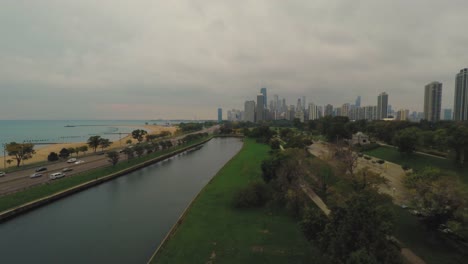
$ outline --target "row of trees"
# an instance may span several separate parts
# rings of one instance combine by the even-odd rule
[[[100,147],[102,151],[106,148],[108,148],[112,143],[109,139],[103,138],[100,136],[91,136],[88,140],[87,142],[88,146],[94,150],[95,153],[98,147]]]

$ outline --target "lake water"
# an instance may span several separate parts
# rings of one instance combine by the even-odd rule
[[[180,121],[155,121],[133,120],[73,120],[69,121],[65,120],[34,120],[30,121],[24,120],[0,120],[0,145],[14,141],[20,143],[24,142],[39,143],[57,143],[80,142],[85,142],[91,135],[99,135],[112,141],[118,140],[120,136],[124,137],[133,130],[142,128],[146,122],[153,124],[164,125],[169,122],[170,124],[182,122]],[[121,132],[122,135],[116,134]]]
[[[167,233],[189,203],[220,169],[230,159],[240,150],[242,143],[238,138],[215,138],[205,144],[201,149],[187,152],[167,160],[63,199],[8,221],[0,225],[0,263],[146,263]]]

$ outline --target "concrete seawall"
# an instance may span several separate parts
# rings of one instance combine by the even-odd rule
[[[0,223],[11,219],[19,215],[30,211],[50,203],[68,196],[82,191],[105,182],[112,180],[116,178],[145,167],[161,161],[186,151],[192,149],[205,143],[212,139],[212,137],[207,139],[200,142],[169,153],[141,163],[137,165],[131,167],[106,176],[80,184],[76,186],[69,188],[59,192],[36,200],[2,212],[0,214]]]

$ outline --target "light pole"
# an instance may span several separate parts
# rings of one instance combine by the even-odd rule
[[[4,166],[4,170],[6,170],[6,144],[4,143],[2,144],[3,148],[3,156]]]

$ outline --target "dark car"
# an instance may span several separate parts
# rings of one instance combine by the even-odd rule
[[[45,167],[41,167],[35,170],[37,172],[45,171],[48,169]]]

